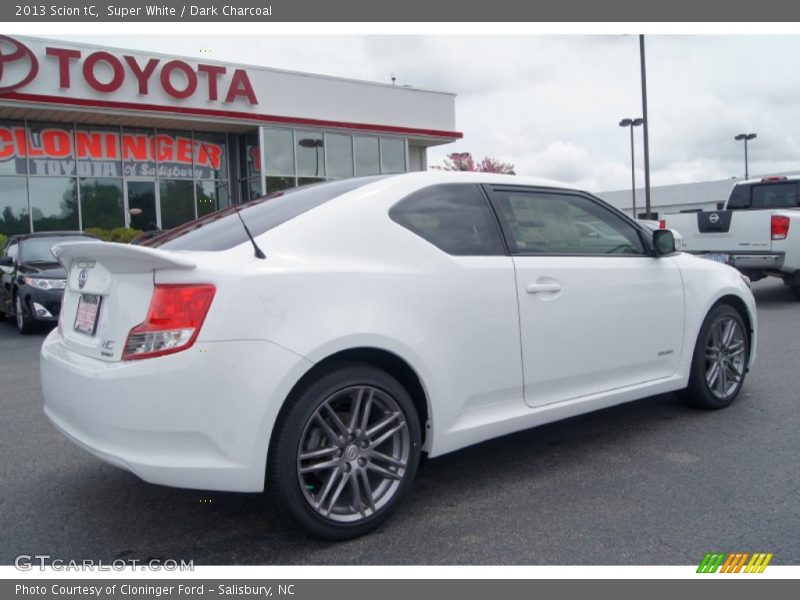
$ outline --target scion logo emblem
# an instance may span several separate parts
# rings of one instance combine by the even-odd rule
[[[38,59],[27,46],[12,38],[4,35],[0,35],[0,94],[12,91],[25,86],[33,80],[38,73],[39,67]]]
[[[709,217],[709,221],[714,224],[718,222],[720,218],[718,214],[716,213],[712,213]]]
[[[86,269],[82,269],[79,274],[78,277],[78,281],[79,289],[83,289],[85,287],[88,277],[88,273]]]

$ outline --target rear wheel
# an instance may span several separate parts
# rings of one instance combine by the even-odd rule
[[[738,311],[728,304],[721,304],[710,310],[700,330],[693,355],[689,386],[679,394],[690,405],[707,409],[718,409],[728,407],[740,393],[745,377],[749,354],[749,340],[744,322]]]
[[[15,297],[15,315],[17,328],[21,334],[30,334],[34,329],[34,323],[30,317],[25,314],[25,310],[24,303],[18,294]]]
[[[414,405],[406,389],[390,375],[372,366],[351,363],[340,365],[324,373],[300,392],[277,424],[271,445],[268,469],[269,485],[281,508],[297,523],[312,534],[325,539],[340,540],[356,537],[372,531],[389,518],[411,486],[419,464],[421,432]]]

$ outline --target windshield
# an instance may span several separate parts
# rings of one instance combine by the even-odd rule
[[[95,238],[74,235],[72,236],[65,236],[32,238],[26,239],[21,242],[21,251],[20,262],[57,262],[51,251],[52,247],[61,242],[90,241],[100,241]]]
[[[269,230],[329,201],[334,198],[381,179],[386,176],[372,176],[335,181],[311,185],[280,192],[238,205],[240,214],[253,236],[257,237]],[[172,250],[207,251],[216,251],[228,249],[248,241],[247,235],[237,215],[234,207],[228,207],[185,224],[146,241],[141,245]]]

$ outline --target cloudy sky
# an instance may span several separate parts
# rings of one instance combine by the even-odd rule
[[[49,37],[174,54],[388,82],[393,73],[399,84],[458,93],[456,104],[457,128],[465,134],[462,141],[430,150],[429,164],[439,164],[447,152],[468,151],[478,158],[488,155],[514,164],[518,174],[552,178],[595,191],[627,188],[630,184],[630,150],[628,132],[617,125],[621,118],[641,116],[638,37],[617,35],[398,36],[154,36],[132,35],[96,36],[47,36]],[[654,186],[743,176],[743,147],[732,137],[739,132],[757,132],[758,138],[750,143],[750,174],[764,174],[800,169],[800,36],[652,36],[647,37],[647,75],[650,121],[651,178]],[[641,127],[635,137],[638,166],[642,165]],[[642,183],[643,171],[638,168],[637,183]]]

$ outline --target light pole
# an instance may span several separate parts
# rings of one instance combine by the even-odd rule
[[[635,172],[635,160],[634,147],[633,128],[640,126],[645,122],[642,118],[634,118],[636,119],[624,118],[619,123],[619,127],[628,127],[630,131],[631,163],[632,198],[633,219],[637,219],[636,210],[636,195]]]
[[[758,134],[754,133],[742,133],[736,135],[734,139],[738,141],[744,140],[745,173],[745,179],[749,179],[748,158],[748,141],[756,138]]]
[[[645,211],[647,220],[651,218],[650,172],[649,155],[649,124],[647,102],[646,78],[645,42],[644,35],[639,35],[640,57],[641,85],[643,124],[644,169],[645,183]]]

